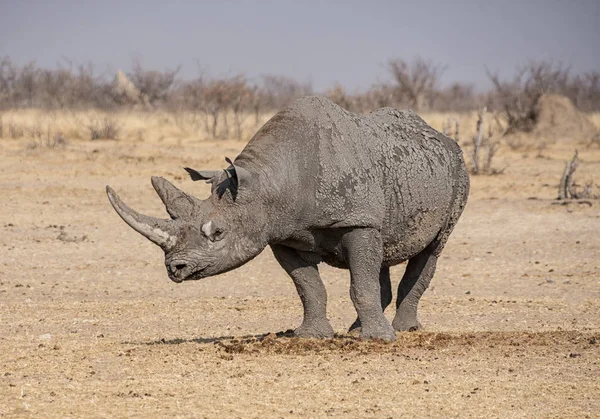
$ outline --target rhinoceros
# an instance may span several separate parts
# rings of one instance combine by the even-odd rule
[[[434,274],[438,258],[467,203],[469,178],[461,150],[456,142],[433,129],[412,111],[383,108],[364,115],[352,114],[323,97],[306,97],[298,100],[274,116],[257,132],[238,156],[224,170],[202,171],[185,168],[193,180],[204,180],[212,184],[210,197],[200,200],[180,190],[161,177],[152,177],[152,183],[171,219],[161,219],[140,214],[126,206],[108,185],[107,195],[115,210],[128,225],[164,250],[166,269],[171,280],[177,283],[205,278],[232,270],[248,262],[270,246],[277,261],[293,280],[303,305],[304,317],[295,334],[301,337],[331,337],[334,333],[326,314],[327,292],[317,271],[321,262],[350,271],[350,296],[358,315],[350,330],[359,330],[361,338],[396,339],[395,331],[411,331],[421,327],[417,317],[418,303]],[[383,313],[392,299],[389,267],[406,261],[407,266],[398,288],[395,316],[391,325]]]

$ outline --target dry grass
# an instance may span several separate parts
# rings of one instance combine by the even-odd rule
[[[91,138],[90,127],[102,126],[107,120],[119,130],[118,139],[135,141],[160,142],[166,139],[175,140],[213,140],[210,134],[212,127],[211,119],[200,113],[186,112],[175,113],[160,111],[147,112],[137,111],[104,112],[95,110],[83,111],[48,111],[33,109],[8,111],[1,114],[4,138],[35,138],[38,132],[63,135],[70,140],[87,140]],[[425,113],[421,115],[426,122],[439,131],[443,131],[445,125],[449,119],[459,120],[461,144],[468,144],[476,132],[477,111],[465,113]],[[253,115],[243,115],[242,138],[247,141],[273,114],[263,114],[257,124]],[[235,130],[233,115],[230,113],[219,119],[218,135],[220,139],[233,139]],[[497,134],[505,128],[505,122],[501,116],[487,111],[483,128],[486,135],[492,128],[492,133]],[[600,130],[600,113],[592,113],[587,116]]]
[[[72,140],[104,139],[95,132],[108,132],[104,128],[108,124],[115,127],[118,133],[115,139],[134,141],[161,142],[165,139],[184,140],[188,139],[203,140],[211,140],[212,121],[201,113],[183,112],[175,113],[160,111],[147,112],[136,111],[105,112],[96,110],[82,111],[47,111],[35,109],[6,111],[1,115],[3,123],[4,138],[36,138],[38,132],[55,134],[59,133]],[[257,124],[252,114],[243,116],[242,130],[243,138],[248,140],[254,133],[271,115],[263,116]],[[230,113],[220,118],[218,124],[218,137],[223,138],[232,137],[235,131],[233,115]]]

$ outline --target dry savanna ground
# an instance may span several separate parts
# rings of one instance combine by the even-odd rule
[[[154,216],[165,213],[149,182],[150,175],[162,175],[183,189],[201,197],[208,193],[207,185],[188,181],[181,167],[223,168],[224,156],[235,157],[245,142],[200,140],[199,129],[168,115],[146,114],[117,115],[121,131],[120,139],[89,141],[80,116],[25,111],[3,115],[5,138],[0,140],[0,417],[328,417],[599,417],[600,406],[600,200],[556,206],[557,186],[566,161],[578,147],[581,163],[575,177],[578,183],[600,179],[600,147],[565,138],[536,148],[502,144],[493,163],[502,175],[472,177],[472,197],[439,262],[437,273],[420,306],[424,331],[398,334],[396,343],[363,342],[344,334],[355,315],[348,293],[349,273],[324,266],[322,272],[329,294],[329,317],[339,336],[331,340],[297,340],[284,332],[301,322],[301,305],[292,283],[268,251],[236,271],[195,283],[173,284],[166,275],[160,250],[125,225],[110,207],[103,188],[109,183],[134,208]],[[464,136],[471,135],[475,116],[462,116]],[[425,117],[440,129],[448,115],[430,115]],[[9,122],[24,129],[21,136],[7,136]],[[394,267],[392,279],[397,284],[405,266]],[[58,127],[67,141],[53,141]]]

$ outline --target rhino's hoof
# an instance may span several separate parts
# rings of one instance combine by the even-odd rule
[[[356,334],[357,336],[361,331],[361,323],[359,319],[357,318],[351,326],[349,327],[348,332],[349,334],[354,335]]]
[[[331,326],[328,321],[326,322],[321,322],[317,324],[303,324],[294,331],[294,335],[298,337],[305,338],[330,338],[334,336],[334,332]]]
[[[372,328],[368,328],[362,327],[360,333],[359,338],[363,340],[370,339],[379,339],[387,341],[394,341],[396,338],[396,334],[394,329],[388,324],[387,326],[383,327]]]
[[[410,332],[417,331],[422,329],[422,326],[417,320],[407,321],[400,320],[394,319],[392,325],[395,330],[401,332],[406,331]]]

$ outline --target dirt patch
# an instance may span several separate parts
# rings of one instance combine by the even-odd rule
[[[0,416],[4,417],[328,417],[595,417],[600,408],[599,340],[600,336],[600,237],[600,201],[591,205],[552,206],[565,160],[573,155],[572,145],[559,141],[545,149],[542,157],[501,147],[497,165],[507,168],[501,176],[473,176],[470,202],[439,260],[437,272],[419,307],[424,331],[398,334],[396,342],[361,341],[344,333],[356,316],[348,292],[348,272],[325,266],[320,267],[328,293],[328,316],[338,337],[328,340],[304,340],[293,337],[290,332],[270,333],[299,326],[303,310],[292,282],[267,250],[247,265],[221,276],[187,284],[173,284],[166,276],[162,251],[123,224],[109,204],[103,188],[110,183],[137,211],[162,217],[166,214],[150,183],[150,175],[164,176],[186,191],[202,198],[209,193],[209,185],[188,180],[182,166],[213,169],[224,167],[224,155],[234,157],[245,144],[231,141],[206,142],[168,138],[163,140],[86,142],[73,140],[63,148],[26,150],[27,140],[3,140],[0,166],[0,322]],[[600,177],[600,149],[579,149],[583,163],[577,173],[583,178]],[[393,267],[391,274],[394,289],[402,276],[405,265]],[[393,318],[393,306],[385,314]]]

